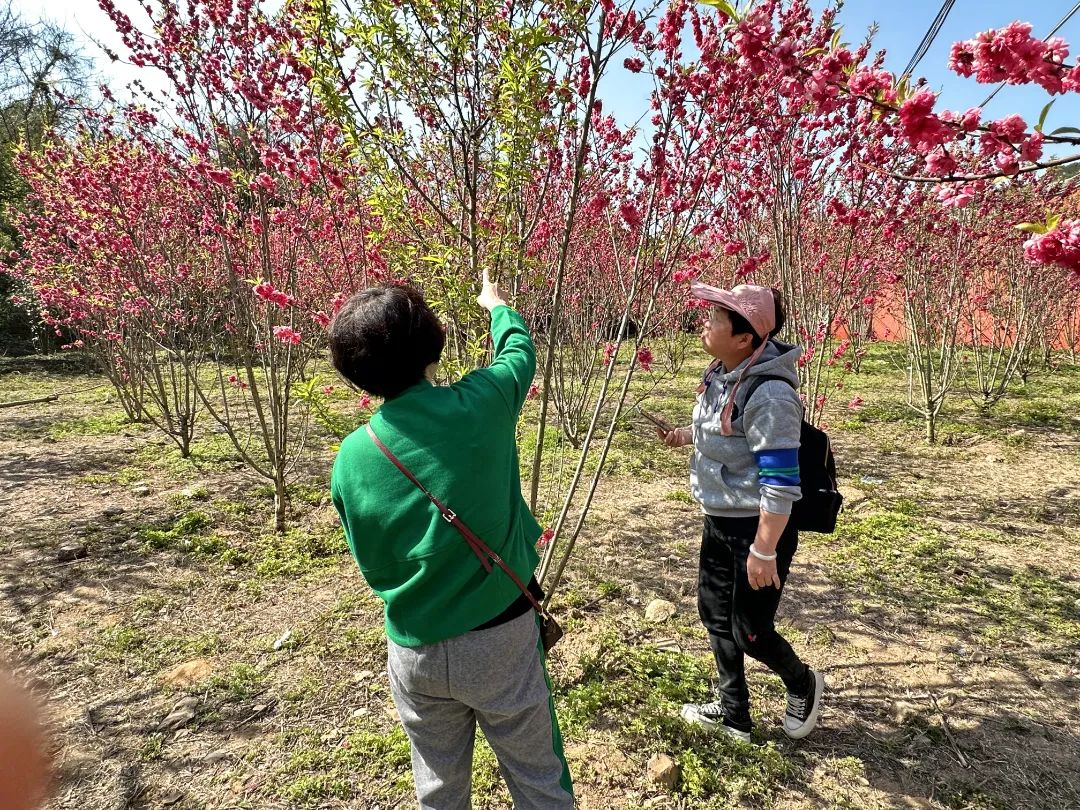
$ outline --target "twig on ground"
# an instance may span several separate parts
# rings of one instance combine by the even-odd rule
[[[621,585],[617,587],[605,593],[604,593],[577,608],[582,611],[587,610],[604,600],[612,596],[619,594],[623,589]]]
[[[267,704],[257,707],[256,711],[238,723],[236,727],[238,729],[260,716],[268,712],[277,705],[277,700],[270,700]]]
[[[930,691],[929,698],[935,710],[941,718],[942,728],[946,735],[956,755],[961,766],[965,769],[969,767],[969,763],[960,749],[950,728],[946,714],[941,708],[934,693]]]
[[[14,407],[33,404],[52,402],[58,400],[60,395],[59,393],[55,393],[48,396],[0,403],[0,408]]]

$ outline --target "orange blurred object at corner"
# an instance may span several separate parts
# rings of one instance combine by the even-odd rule
[[[0,668],[0,810],[35,810],[42,805],[50,777],[45,737],[42,726],[40,709],[28,694],[16,685],[6,671]]]

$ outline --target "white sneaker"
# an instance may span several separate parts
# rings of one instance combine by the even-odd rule
[[[683,704],[679,715],[686,721],[710,730],[720,730],[737,739],[747,743],[751,742],[751,731],[738,728],[728,722],[720,703],[715,702],[706,704]]]
[[[822,695],[824,690],[824,681],[822,675],[810,669],[811,681],[809,692],[804,695],[798,695],[788,692],[787,707],[784,719],[784,730],[788,737],[795,739],[800,739],[808,735],[815,726],[820,712]]]

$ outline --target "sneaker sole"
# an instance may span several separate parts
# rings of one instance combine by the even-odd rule
[[[789,730],[785,722],[784,727],[785,734],[792,739],[801,739],[807,736],[816,726],[821,707],[824,689],[824,679],[820,672],[813,671],[815,679],[815,701],[810,713],[805,722],[798,728],[794,730]]]
[[[692,708],[692,704],[685,704],[680,711],[680,717],[686,722],[693,724],[710,731],[717,731],[725,733],[733,738],[745,743],[751,743],[751,734],[716,721],[712,721],[703,717]]]
[[[721,731],[736,740],[746,744],[752,744],[751,733],[747,732],[728,726],[721,725]]]
[[[722,724],[717,721],[711,720],[701,715],[694,704],[684,704],[680,711],[680,717],[687,722],[709,730],[713,730]]]

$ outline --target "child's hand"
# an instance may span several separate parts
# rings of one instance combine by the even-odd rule
[[[692,443],[692,433],[690,428],[672,428],[666,431],[657,426],[656,431],[657,435],[668,447],[681,447]]]

